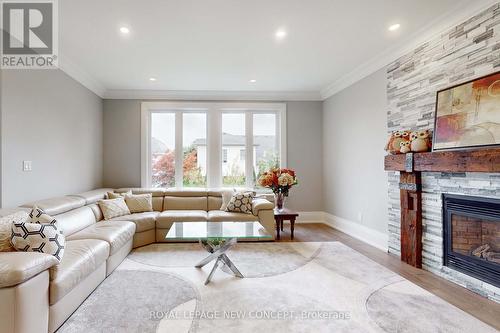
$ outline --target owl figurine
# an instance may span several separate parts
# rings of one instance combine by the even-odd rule
[[[432,134],[430,130],[422,130],[418,131],[415,131],[410,134],[410,139],[411,143],[410,147],[412,152],[426,152],[431,150],[432,144]]]
[[[410,149],[411,143],[412,142],[408,140],[404,140],[400,142],[400,153],[406,154],[407,153],[411,152],[411,147]]]
[[[396,131],[391,134],[391,135],[388,140],[388,142],[385,148],[385,150],[392,154],[397,154],[401,153],[401,142],[406,141],[410,139],[410,132],[408,131]]]

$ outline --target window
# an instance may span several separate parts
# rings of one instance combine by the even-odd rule
[[[222,182],[223,186],[245,186],[246,183],[245,168],[246,170],[245,161],[240,158],[240,149],[246,146],[245,125],[245,113],[222,113],[222,147],[223,151],[222,176]]]
[[[183,138],[182,142],[183,152],[183,186],[190,187],[203,187],[207,185],[206,177],[207,173],[207,138],[206,113],[183,113],[183,122]]]
[[[271,114],[267,113],[253,113],[253,147],[254,145],[253,154],[254,158],[253,171],[255,175],[255,180],[257,180],[260,175],[271,168],[280,166],[280,161],[279,146],[277,132],[277,116],[275,113]],[[255,182],[255,186],[257,187],[257,182]]]
[[[150,146],[151,152],[150,157],[152,168],[152,186],[157,187],[170,187],[175,186],[175,113],[153,113],[151,116],[151,141]]]
[[[177,102],[143,102],[141,114],[142,141],[141,182],[143,187],[256,187],[256,180],[263,171],[275,166],[285,166],[286,158],[285,126],[286,106],[281,103],[243,103]]]

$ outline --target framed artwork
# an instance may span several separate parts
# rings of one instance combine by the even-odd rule
[[[500,72],[478,78],[437,92],[433,147],[433,151],[452,149],[469,148],[485,146],[500,145]]]

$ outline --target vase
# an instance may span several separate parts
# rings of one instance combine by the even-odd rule
[[[282,193],[276,193],[275,196],[275,200],[276,206],[279,211],[283,210],[284,203],[285,199],[285,195]]]

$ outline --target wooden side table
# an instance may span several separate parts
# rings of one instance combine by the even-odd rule
[[[280,231],[283,231],[283,223],[285,220],[289,220],[291,225],[291,238],[293,241],[294,237],[294,226],[296,218],[300,215],[298,213],[287,208],[283,208],[280,212],[276,207],[274,210],[274,216],[276,224],[277,236],[277,240],[280,240]]]

